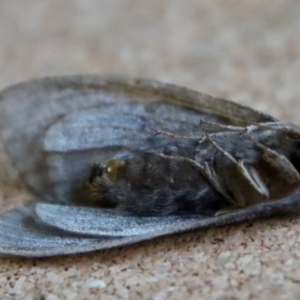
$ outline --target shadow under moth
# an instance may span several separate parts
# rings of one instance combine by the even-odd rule
[[[175,233],[262,218],[289,215],[299,212],[300,196],[300,129],[291,123],[281,122],[266,114],[223,99],[216,98],[180,87],[148,80],[93,76],[69,76],[38,79],[7,88],[0,93],[0,133],[5,148],[21,176],[35,196],[35,201],[0,215],[0,253],[21,256],[48,256],[93,251],[137,242]]]

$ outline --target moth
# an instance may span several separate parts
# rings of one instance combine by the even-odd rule
[[[98,76],[69,76],[37,79],[7,88],[0,93],[0,131],[3,144],[19,173],[35,196],[34,201],[0,215],[0,254],[40,257],[85,252],[114,247],[199,228],[204,228],[263,218],[291,215],[299,212],[300,197],[300,129],[294,124],[279,121],[269,115],[227,100],[213,97],[181,87],[148,80]]]

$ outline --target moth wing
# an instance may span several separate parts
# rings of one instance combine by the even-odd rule
[[[100,236],[116,236],[121,237],[151,234],[165,230],[171,230],[175,228],[180,224],[185,224],[185,226],[197,222],[205,216],[197,215],[181,216],[177,215],[153,217],[142,217],[130,215],[121,215],[116,211],[110,209],[106,209],[86,207],[80,207],[74,206],[39,203],[36,207],[37,216],[44,222],[52,226],[56,227],[65,231],[87,235]]]
[[[156,231],[148,231],[148,233],[122,237],[117,236],[113,237],[94,236],[88,235],[88,231],[86,228],[79,234],[83,227],[79,226],[73,231],[80,231],[75,234],[60,229],[63,223],[57,223],[56,218],[51,218],[45,219],[48,223],[43,222],[39,217],[43,218],[41,211],[48,216],[52,212],[55,216],[65,217],[74,211],[74,207],[70,206],[64,207],[63,210],[55,205],[51,208],[46,204],[38,204],[37,215],[35,211],[36,204],[35,202],[27,206],[20,207],[1,215],[0,222],[0,254],[34,257],[61,255],[76,253],[88,252],[130,244],[160,236],[182,232],[194,229],[211,227],[261,218],[265,218],[277,215],[291,214],[293,212],[299,212],[299,203],[300,191],[298,190],[293,194],[274,203],[263,203],[244,209],[223,215],[211,218],[185,219],[178,220],[173,226],[166,226],[162,220],[162,226],[156,225]],[[80,212],[82,220],[95,224],[105,222],[105,219],[100,221],[96,215],[88,213],[89,207],[87,210]],[[76,214],[63,225],[75,225]],[[135,222],[133,227],[138,225]],[[52,224],[54,219],[55,224]]]
[[[234,212],[214,217],[210,217],[203,215],[176,215],[153,217],[141,217],[130,215],[121,215],[117,212],[112,210],[87,207],[79,207],[67,205],[58,205],[54,204],[38,203],[35,210],[38,218],[47,224],[65,231],[83,235],[120,237],[133,236],[145,236],[150,235],[157,236],[179,232],[194,229],[214,226],[262,218],[284,215],[286,214],[291,215],[299,212],[299,203],[300,189],[296,192],[275,202],[265,202],[243,209],[234,211]]]
[[[73,247],[78,248],[91,248],[96,241],[95,239],[89,238],[84,238],[81,236],[73,236],[63,232],[54,227],[47,226],[41,223],[37,224],[34,218],[34,210],[35,202],[29,205],[17,208],[1,215],[0,222],[0,253],[2,254],[24,256],[43,256],[59,254],[63,254],[65,252],[63,251],[70,252]]]
[[[148,80],[130,79],[119,77],[83,76],[45,78],[31,81],[8,88],[0,93],[0,132],[5,146],[13,162],[29,186],[38,194],[55,198],[59,201],[68,201],[70,197],[70,188],[73,183],[82,179],[78,174],[84,174],[91,161],[100,160],[125,147],[137,147],[143,145],[147,136],[152,135],[155,129],[161,130],[170,128],[178,134],[190,135],[195,133],[201,135],[201,130],[196,131],[197,125],[200,119],[217,123],[234,124],[249,122],[261,122],[274,121],[272,117],[223,99],[216,98],[183,88]],[[110,106],[113,111],[104,128],[92,122],[93,129],[84,126],[89,114],[96,109],[103,120]],[[123,128],[110,127],[110,122],[116,125],[119,117],[124,120],[127,106],[127,113],[135,116],[143,110],[140,120],[143,124],[125,128],[126,122],[120,122],[118,126]],[[89,141],[79,138],[74,142],[75,131],[81,128],[77,133],[78,138],[82,132],[89,137]],[[132,102],[141,104],[131,111],[128,111]],[[148,122],[145,118],[156,115],[156,121]],[[168,119],[172,119],[169,126],[163,127]],[[61,134],[60,139],[50,138]],[[73,126],[73,131],[66,130]],[[138,141],[139,146],[133,142]],[[66,182],[61,182],[64,177]],[[156,102],[165,102],[161,104]]]
[[[35,206],[35,202],[29,205],[17,208],[1,215],[0,222],[0,254],[5,255],[13,255],[31,257],[36,257],[60,255],[75,253],[87,252],[96,250],[105,249],[128,244],[152,238],[152,235],[144,235],[124,237],[95,237],[84,235],[76,235],[59,229],[41,222],[34,213]]]

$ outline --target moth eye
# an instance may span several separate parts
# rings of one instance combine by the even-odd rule
[[[118,180],[124,175],[125,169],[125,162],[119,159],[115,159],[110,161],[109,161],[104,168],[104,172],[110,181],[114,182]]]

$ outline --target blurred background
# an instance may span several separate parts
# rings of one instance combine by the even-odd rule
[[[281,118],[296,121],[300,107],[298,99],[300,92],[300,2],[296,0],[251,0],[210,0],[157,0],[148,1],[130,0],[13,0],[0,0],[0,88],[35,77],[84,73],[110,73],[155,79],[188,87],[218,96],[226,97],[262,110]]]
[[[15,83],[37,77],[59,75],[92,73],[105,74],[117,74],[154,79],[187,87],[217,96],[224,97],[264,111],[281,119],[293,121],[299,124],[300,100],[300,0],[151,0],[0,0],[0,89]],[[300,242],[299,220],[276,222],[259,222],[189,233],[122,248],[85,255],[39,260],[18,260],[0,259],[0,295],[5,295],[3,299],[182,299],[207,299],[300,299]],[[30,198],[16,172],[11,166],[0,142],[0,208],[2,212]]]

